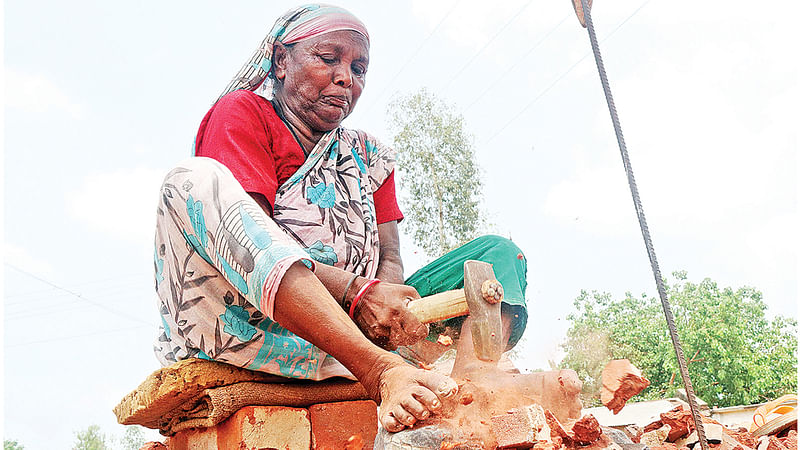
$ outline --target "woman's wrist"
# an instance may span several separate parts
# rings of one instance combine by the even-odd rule
[[[368,278],[357,275],[353,275],[350,279],[350,281],[346,287],[341,299],[341,305],[345,312],[349,312],[353,302],[357,294],[366,283],[370,281]]]
[[[353,319],[355,319],[355,311],[360,301],[371,288],[382,282],[378,279],[371,279],[365,282],[356,294],[352,301],[348,311],[348,315]]]

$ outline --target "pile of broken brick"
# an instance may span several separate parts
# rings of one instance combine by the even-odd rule
[[[681,406],[660,415],[660,419],[640,429],[630,425],[623,431],[602,427],[592,415],[585,415],[581,419],[563,424],[558,421],[553,414],[537,405],[511,410],[504,416],[492,417],[492,428],[498,438],[497,447],[501,449],[511,449],[528,448],[545,450],[566,449],[598,450],[603,449],[636,450],[648,448],[652,450],[700,450],[691,412]],[[757,437],[744,428],[730,429],[708,417],[703,417],[704,427],[710,448],[722,450],[792,450],[798,448],[796,424],[775,434]]]
[[[491,417],[492,430],[497,439],[497,449],[520,449],[529,448],[545,450],[564,449],[598,450],[603,449],[639,450],[648,448],[652,450],[700,450],[699,441],[691,411],[679,406],[670,411],[660,414],[660,418],[641,429],[632,425],[622,431],[612,428],[602,427],[590,413],[577,420],[569,420],[562,424],[551,412],[537,405],[509,410],[505,415]],[[710,448],[722,450],[793,450],[798,448],[796,421],[791,427],[778,430],[770,435],[756,436],[744,428],[731,429],[708,417],[702,417],[706,437]],[[616,414],[623,408],[628,400],[649,386],[649,381],[627,360],[612,360],[603,371],[601,400],[605,406]]]

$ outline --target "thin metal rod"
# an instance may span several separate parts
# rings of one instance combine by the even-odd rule
[[[626,146],[624,140],[621,127],[600,53],[587,0],[580,0],[593,52],[613,124],[637,215],[661,302],[678,362],[680,372],[686,392],[688,401],[698,435],[702,450],[709,450],[709,448],[689,374],[685,357],[683,353],[670,305],[668,301],[666,291],[647,224]]]

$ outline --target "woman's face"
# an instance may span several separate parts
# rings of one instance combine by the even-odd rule
[[[368,63],[368,43],[365,37],[353,31],[338,31],[324,34],[295,44],[288,49],[276,45],[275,58],[275,75],[279,82],[275,98],[313,130],[320,131],[328,131],[337,127],[352,111],[363,90]]]

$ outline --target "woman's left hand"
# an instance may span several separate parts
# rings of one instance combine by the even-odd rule
[[[387,350],[395,350],[397,347],[411,345],[425,338],[428,334],[428,327],[420,322],[407,307],[409,302],[420,297],[416,290],[412,287],[404,285],[383,282],[376,284],[369,288],[356,306],[354,317],[356,323],[362,331],[373,343]]]

